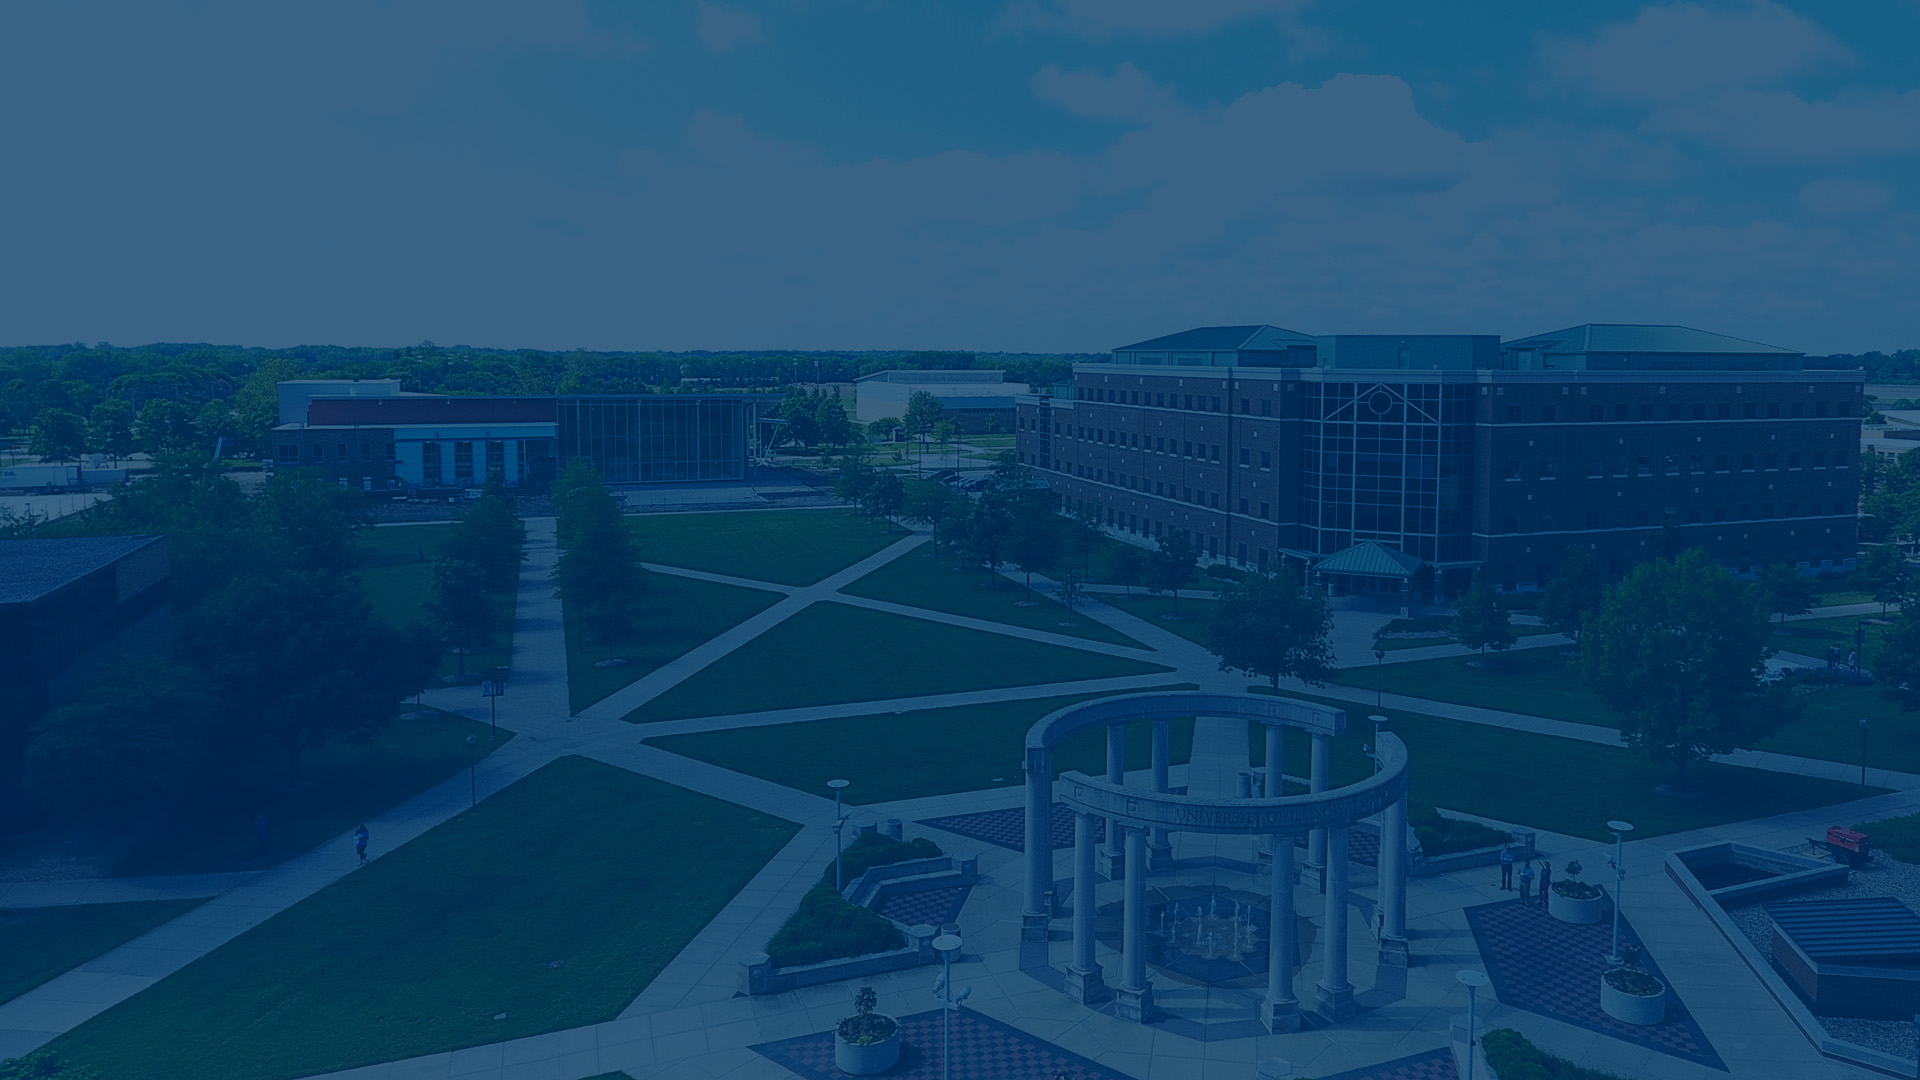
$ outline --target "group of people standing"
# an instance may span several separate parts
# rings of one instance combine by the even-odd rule
[[[1525,859],[1518,873],[1518,890],[1523,903],[1530,908],[1534,906],[1536,895],[1540,907],[1545,911],[1548,901],[1548,891],[1551,880],[1551,864],[1543,860],[1541,869],[1536,878],[1531,859]],[[1500,855],[1501,887],[1502,891],[1513,891],[1515,887],[1515,872],[1516,854],[1514,846],[1510,844],[1503,848]]]

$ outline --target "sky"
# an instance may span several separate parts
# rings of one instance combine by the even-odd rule
[[[1562,4],[1361,0],[624,0],[71,3],[0,5],[0,344],[185,342],[623,349],[934,349],[1094,352],[1197,325],[1267,322],[1308,333],[1472,332],[1518,337],[1585,322],[1679,323],[1815,353],[1920,347],[1920,0]]]

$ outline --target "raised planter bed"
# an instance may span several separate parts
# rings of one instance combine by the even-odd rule
[[[1608,910],[1608,901],[1604,891],[1595,889],[1596,895],[1575,897],[1564,894],[1551,886],[1548,891],[1548,911],[1551,916],[1563,922],[1579,925],[1589,925],[1601,922],[1606,917]]]
[[[1601,978],[1601,1007],[1606,1014],[1625,1023],[1643,1026],[1658,1025],[1665,1017],[1666,985],[1659,979],[1639,969],[1622,967],[1608,970]]]
[[[938,958],[930,943],[939,931],[935,927],[923,925],[910,928],[906,933],[908,944],[901,949],[780,968],[774,967],[768,954],[762,952],[752,953],[740,958],[740,991],[753,996],[781,993],[797,988],[877,975],[932,963]]]

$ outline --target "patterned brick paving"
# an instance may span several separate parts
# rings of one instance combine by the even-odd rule
[[[962,1009],[952,1016],[951,1080],[1054,1080],[1063,1074],[1070,1080],[1130,1080],[1124,1075],[997,1021]],[[902,1050],[899,1064],[884,1075],[895,1080],[937,1080],[942,1074],[942,1016],[938,1010],[900,1018]],[[830,1031],[751,1047],[755,1052],[809,1080],[844,1080],[834,1064],[834,1034]]]
[[[1336,1074],[1324,1080],[1459,1080],[1450,1049],[1441,1049]]]
[[[1379,838],[1377,834],[1369,830],[1350,828],[1348,832],[1349,858],[1350,862],[1377,867],[1379,854]],[[1302,849],[1307,848],[1307,837],[1296,837],[1296,847]]]
[[[1665,1019],[1659,1025],[1643,1026],[1621,1023],[1601,1011],[1598,990],[1611,946],[1611,921],[1581,926],[1562,922],[1536,907],[1527,908],[1517,899],[1465,909],[1485,966],[1499,999],[1504,1003],[1722,1071],[1726,1067],[1678,996],[1669,992]],[[1623,944],[1643,944],[1623,917],[1619,927]],[[1643,966],[1654,976],[1661,975],[1651,956],[1643,956]]]
[[[956,920],[970,888],[969,886],[952,886],[886,896],[872,909],[884,916],[909,926],[924,924],[937,927]]]

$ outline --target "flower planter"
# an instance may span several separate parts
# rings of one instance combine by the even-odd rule
[[[1588,898],[1571,898],[1550,887],[1548,891],[1548,911],[1551,916],[1564,922],[1583,925],[1600,923],[1606,915],[1606,897],[1604,893]]]
[[[897,1021],[893,1033],[882,1039],[863,1044],[850,1042],[836,1035],[835,1042],[835,1065],[841,1072],[853,1075],[865,1076],[883,1073],[896,1065],[900,1055],[900,1042]]]
[[[1602,976],[1600,990],[1602,1010],[1608,1015],[1625,1023],[1643,1026],[1658,1025],[1665,1017],[1666,984],[1644,972],[1627,969],[1614,969]],[[1622,972],[1645,985],[1634,989],[1651,990],[1657,987],[1657,993],[1633,992],[1615,986],[1610,976],[1617,976]]]

